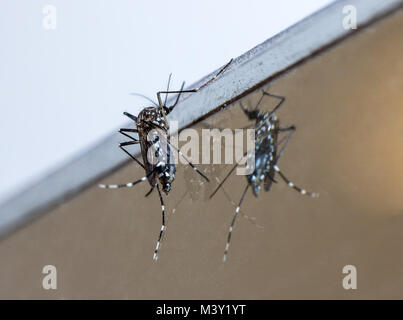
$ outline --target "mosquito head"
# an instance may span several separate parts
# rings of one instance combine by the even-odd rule
[[[171,109],[165,106],[163,106],[164,111],[165,115],[168,115],[171,111]]]
[[[248,115],[249,120],[255,120],[259,119],[260,114],[259,110],[252,110],[254,111],[250,111],[249,110]]]

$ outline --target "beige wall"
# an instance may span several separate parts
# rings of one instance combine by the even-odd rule
[[[298,128],[278,166],[296,183],[321,194],[319,199],[304,198],[280,181],[269,193],[262,193],[257,200],[249,192],[242,209],[244,214],[255,217],[261,228],[240,217],[237,222],[227,262],[222,265],[221,258],[234,208],[221,192],[210,201],[205,200],[216,185],[200,186],[198,177],[181,164],[173,189],[165,201],[169,214],[168,226],[158,262],[152,262],[152,255],[161,220],[157,194],[143,198],[149,187],[146,183],[127,190],[103,190],[93,187],[0,242],[0,298],[286,298],[403,298],[403,89],[403,14],[401,10],[393,15],[364,30],[271,83],[270,92],[286,96],[287,101],[278,114],[283,124],[295,124]],[[235,128],[248,124],[238,106],[234,107],[207,120],[209,124]],[[101,181],[107,183],[126,182],[142,176],[144,172],[134,163]],[[346,291],[341,287],[342,266],[354,264],[358,270],[358,291]],[[41,286],[43,265],[54,264],[58,271],[58,290],[44,291]],[[224,188],[237,203],[246,182],[244,177],[233,176]],[[204,167],[209,176],[223,178],[229,167]],[[253,105],[259,95],[259,91],[244,98],[244,103]],[[177,205],[187,189],[186,198]]]

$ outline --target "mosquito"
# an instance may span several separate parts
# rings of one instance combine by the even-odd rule
[[[251,187],[254,196],[257,198],[263,185],[265,192],[270,191],[273,182],[276,183],[275,176],[277,173],[287,185],[303,195],[307,195],[314,198],[318,197],[317,193],[311,192],[299,187],[289,180],[280,169],[277,163],[282,155],[290,139],[296,130],[295,125],[284,127],[280,127],[280,123],[275,113],[282,105],[286,99],[285,97],[271,94],[263,90],[262,96],[253,110],[246,109],[240,101],[240,107],[250,121],[255,121],[249,128],[253,128],[255,135],[255,149],[245,153],[241,160],[235,164],[211,195],[210,199],[214,196],[244,158],[254,152],[255,156],[254,170],[252,174],[246,175],[247,183],[240,200],[236,208],[230,225],[223,257],[223,262],[226,261],[232,234],[236,219],[249,188]],[[269,112],[265,112],[258,109],[262,101],[265,96],[275,98],[280,102]],[[279,139],[280,133],[288,133],[288,134]]]
[[[197,173],[207,182],[210,180],[200,171],[183,155],[181,151],[170,143],[169,132],[169,125],[166,116],[172,112],[176,106],[182,93],[193,93],[197,92],[214,80],[228,68],[232,61],[232,58],[221,70],[205,83],[195,89],[183,90],[185,82],[183,82],[180,90],[174,91],[170,91],[169,87],[171,76],[170,74],[166,91],[157,92],[158,103],[146,97],[145,98],[154,104],[154,106],[146,107],[136,116],[126,112],[122,113],[135,122],[135,128],[121,128],[118,132],[131,140],[120,143],[119,147],[139,165],[145,170],[145,176],[133,182],[115,185],[109,185],[99,184],[100,188],[114,189],[128,187],[132,187],[144,181],[148,180],[151,188],[144,197],[149,196],[155,188],[157,189],[161,206],[162,218],[162,222],[153,257],[154,262],[158,259],[158,254],[163,235],[166,228],[165,207],[161,189],[167,196],[170,191],[175,178],[176,166],[171,148],[175,150],[193,169]],[[143,161],[143,164],[131,154],[125,147],[140,144],[141,153]],[[173,105],[167,107],[167,99],[169,94],[178,94]],[[165,94],[165,99],[162,103],[161,95]],[[132,136],[133,133],[138,134],[138,139]]]

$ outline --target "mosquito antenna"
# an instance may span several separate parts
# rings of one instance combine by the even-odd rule
[[[169,108],[170,113],[173,109],[174,109],[178,102],[180,98],[182,92],[185,85],[185,81],[183,81],[181,86],[180,91],[177,96],[176,99],[175,103],[170,107]]]
[[[166,90],[168,93],[170,85],[170,84],[172,73],[170,73],[168,80],[167,86],[167,90]],[[164,106],[166,106],[168,94],[167,92],[166,94],[164,104]]]
[[[147,100],[153,104],[157,107],[158,107],[158,104],[150,98],[142,94],[137,93],[133,92],[135,93],[131,93],[131,95],[138,96],[143,98]]]

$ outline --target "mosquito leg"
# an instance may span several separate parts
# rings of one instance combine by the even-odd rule
[[[263,94],[264,90],[262,93],[262,95],[254,109],[254,111],[258,110],[258,108],[263,99],[265,95]]]
[[[153,259],[155,262],[158,258],[158,253],[163,234],[166,228],[165,219],[165,208],[163,200],[160,189],[159,190],[159,186],[157,183],[157,188],[161,204],[162,218],[162,223],[160,232],[158,238],[156,246],[153,257]]]
[[[275,113],[281,106],[283,104],[286,99],[285,97],[277,95],[271,94],[263,90],[263,95],[269,96],[280,100],[280,101],[273,109],[270,113],[271,114]]]
[[[298,192],[303,195],[307,195],[312,197],[315,198],[319,197],[319,194],[317,193],[307,191],[297,186],[286,177],[281,171],[277,165],[276,166],[275,164],[274,169],[280,176],[288,186],[294,189]]]
[[[125,133],[127,132],[131,132],[138,133],[137,129],[120,129],[119,132],[120,134],[125,136],[126,137],[130,139],[138,142],[138,139],[137,139],[133,137],[129,134]]]
[[[211,199],[217,192],[222,186],[229,177],[239,164],[240,161],[246,156],[248,152],[246,152],[243,156],[235,165],[228,173],[218,186],[215,190],[210,196],[209,198]]]
[[[291,126],[283,128],[279,128],[279,131],[282,132],[292,131],[296,131],[296,127],[295,125],[291,125]]]
[[[138,129],[126,128],[122,128],[119,130],[119,134],[120,133],[122,134],[127,132],[138,133]]]
[[[210,196],[209,198],[211,199],[218,191],[223,185],[225,182],[233,172],[238,165],[238,163],[236,163],[228,173],[218,186]]]
[[[100,189],[101,188],[110,189],[114,189],[126,187],[132,187],[137,184],[141,182],[145,181],[155,172],[157,167],[145,176],[140,179],[136,180],[136,181],[124,184],[114,185],[109,185],[99,184]]]
[[[158,101],[160,104],[161,107],[162,105],[162,101],[160,95],[163,94],[171,94],[178,93],[176,94],[185,93],[193,93],[198,91],[213,81],[226,70],[231,63],[232,63],[233,59],[231,59],[221,70],[206,82],[200,86],[194,89],[185,90],[175,91],[171,91],[167,90],[165,91],[161,91],[157,92]]]
[[[168,107],[169,113],[173,111],[173,110],[176,106],[178,102],[184,87],[185,83],[186,82],[182,82],[181,88],[180,91],[182,91],[178,94],[174,104],[172,106]]]
[[[246,108],[243,105],[241,101],[239,104],[242,110],[248,118],[250,120],[258,119],[257,118],[259,112],[256,106],[255,110],[251,111],[250,111]],[[261,100],[260,100],[258,104],[259,105]]]
[[[167,87],[166,91],[169,92],[170,84],[172,73],[170,73],[168,80]],[[168,94],[166,94],[165,99],[163,106],[166,106],[167,98],[168,98]]]
[[[135,122],[137,122],[137,117],[127,112],[123,112],[123,114],[131,119]]]
[[[202,85],[196,89],[197,91],[206,86],[213,81],[228,68],[231,63],[232,63],[233,59],[230,59],[230,60],[224,67],[220,69],[220,71],[216,74],[209,80]]]
[[[286,128],[280,128],[279,131],[282,132],[289,132],[289,134],[284,137],[278,142],[277,146],[278,146],[284,142],[284,144],[281,148],[276,160],[277,162],[282,155],[291,138],[295,132],[296,131],[296,127],[293,125]]]
[[[209,179],[195,166],[190,162],[187,158],[177,147],[173,145],[164,137],[162,137],[166,142],[167,144],[178,152],[180,156],[182,156],[187,163],[192,167],[195,172],[196,172],[208,182],[209,182]],[[155,124],[150,123],[150,124],[155,125]]]
[[[121,147],[130,145],[134,145],[139,144],[139,141],[137,140],[133,141],[131,141],[123,142],[118,145]]]
[[[150,190],[146,193],[145,197],[148,197],[152,192],[154,190],[155,186],[152,186]]]
[[[187,90],[165,91],[161,91],[157,92],[157,97],[159,105],[160,108],[163,116],[166,123],[168,123],[167,120],[165,111],[163,107],[164,107],[163,103],[162,105],[161,94],[167,94],[165,95],[172,94],[191,93],[197,92],[197,89],[189,89],[191,90]]]
[[[243,111],[250,120],[256,119],[259,112],[259,110],[258,109],[265,95],[263,90],[262,92],[262,95],[259,100],[255,107],[252,111],[250,111],[243,106],[242,102],[240,102],[240,106]]]
[[[193,165],[193,163],[189,161],[185,155],[176,147],[172,145],[168,140],[167,142],[168,144],[178,152],[180,156],[182,156],[187,163],[192,167],[192,169],[196,172],[208,182],[209,182],[209,180],[197,167]]]
[[[229,231],[223,257],[223,262],[225,262],[229,248],[230,243],[233,229],[235,224],[236,219],[240,209],[240,207],[244,199],[248,189],[250,185],[248,183],[245,189],[238,205],[233,216],[233,218],[231,224],[229,228]]]
[[[119,133],[132,140],[137,143],[139,142],[139,140],[124,132],[120,131],[119,132]]]
[[[128,142],[124,142],[119,145],[119,148],[125,152],[128,155],[138,164],[144,169],[145,169],[145,166],[137,159],[127,150],[123,147],[129,145],[134,145],[140,143],[137,141],[130,141]]]
[[[233,59],[231,59],[220,71],[209,80],[202,85],[197,88],[193,89],[186,90],[172,91],[167,90],[165,91],[161,91],[157,92],[157,97],[159,105],[161,108],[162,113],[165,120],[166,120],[165,110],[164,112],[163,107],[163,106],[161,98],[161,94],[167,94],[165,95],[172,94],[190,93],[194,93],[198,91],[210,83],[214,80],[227,69],[230,64],[232,63]]]
[[[175,212],[181,203],[182,203],[186,196],[189,192],[189,190],[186,190],[186,191],[182,196],[178,202],[176,204],[172,210],[172,213],[176,213]]]
[[[167,130],[157,124],[147,120],[140,120],[150,126],[154,127],[161,130],[161,131],[165,132]]]
[[[259,228],[263,228],[263,226],[256,223],[256,219],[255,217],[251,217],[242,212],[242,210],[240,210],[240,214],[241,214],[243,218],[247,219],[248,221],[254,225]],[[224,195],[230,203],[232,205],[235,207],[236,207],[236,205],[234,201],[233,202],[230,196],[224,187],[222,187],[222,192],[223,190]],[[218,178],[216,178],[217,182],[220,182]]]
[[[179,154],[179,155],[183,157],[186,162],[192,167],[195,172],[196,172],[208,182],[209,182],[209,180],[193,163],[189,161],[185,155],[175,146],[170,143],[165,137],[160,137],[164,139],[166,139],[165,140],[169,146],[176,150]],[[163,130],[161,127],[155,124],[145,120],[143,121],[152,126],[154,126],[162,130]]]

